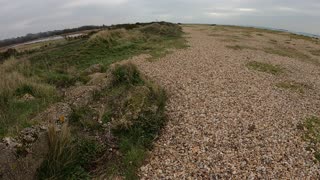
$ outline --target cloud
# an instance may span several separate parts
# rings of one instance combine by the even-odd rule
[[[320,16],[320,0],[267,0],[197,0],[113,0],[21,0],[0,0],[0,39],[23,35],[27,33],[33,33],[50,30],[68,28],[91,24],[95,25],[124,23],[143,22],[159,20],[163,20],[175,22],[200,23],[230,24],[243,25],[253,25],[266,26],[297,31],[303,31],[320,34],[320,24],[316,23]]]
[[[64,8],[68,8],[83,7],[92,5],[96,5],[111,6],[120,5],[125,3],[129,1],[127,0],[73,0],[67,3],[62,6]]]
[[[251,8],[250,8],[238,8],[237,10],[241,12],[254,12],[258,10]]]

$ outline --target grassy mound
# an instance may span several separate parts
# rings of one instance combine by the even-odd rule
[[[152,142],[158,135],[165,122],[164,109],[166,98],[164,91],[159,87],[140,74],[137,68],[132,64],[128,63],[121,65],[116,65],[109,70],[110,74],[111,82],[109,86],[95,97],[96,101],[102,103],[105,108],[102,114],[102,123],[93,120],[94,113],[88,108],[82,108],[75,110],[71,118],[69,129],[66,124],[62,127],[61,131],[57,131],[54,127],[50,127],[48,132],[49,142],[49,151],[47,156],[38,172],[39,179],[85,179],[103,176],[101,179],[110,179],[121,176],[130,179],[137,179],[136,171],[142,165],[147,152],[152,146]],[[110,143],[103,144],[94,137],[98,136],[103,137],[110,132],[116,140]],[[118,150],[110,152],[111,147]],[[95,168],[100,165],[99,169]]]
[[[112,172],[108,172],[109,176],[118,175],[124,176],[130,179],[137,178],[136,171],[141,165],[146,155],[147,150],[151,148],[152,142],[157,136],[161,128],[164,126],[165,122],[164,109],[166,98],[164,91],[158,86],[154,84],[140,74],[134,65],[130,64],[116,66],[112,71],[113,77],[113,86],[106,91],[108,102],[107,106],[108,110],[105,114],[103,120],[105,122],[110,123],[113,133],[119,140],[119,148],[122,155],[116,158],[121,160],[113,166],[114,168]]]

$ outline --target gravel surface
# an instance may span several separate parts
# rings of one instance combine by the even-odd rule
[[[145,74],[161,84],[167,91],[169,96],[167,111],[169,121],[146,162],[139,172],[141,179],[297,179],[319,179],[320,166],[316,163],[312,153],[305,150],[307,145],[301,138],[301,131],[296,126],[311,115],[320,115],[320,71],[319,66],[299,60],[267,53],[256,50],[233,50],[225,47],[233,42],[220,41],[219,36],[208,36],[208,32],[198,27],[183,27],[187,34],[190,48],[178,50],[171,54],[154,62],[147,62],[145,56],[137,57],[133,60]],[[277,76],[249,69],[245,65],[250,61],[266,62],[285,68],[285,73]],[[276,88],[275,83],[292,80],[305,83],[312,87],[303,93],[293,92],[289,90]],[[261,40],[257,44],[267,43]]]

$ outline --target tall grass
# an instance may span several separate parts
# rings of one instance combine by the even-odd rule
[[[55,125],[52,125],[48,127],[48,142],[49,150],[46,158],[39,170],[39,179],[59,179],[63,178],[64,174],[70,169],[68,168],[74,168],[71,166],[75,161],[75,157],[74,150],[75,148],[72,142],[70,130],[67,125],[68,124],[64,124],[59,132]]]
[[[86,137],[81,137],[77,135],[72,133],[71,128],[65,123],[59,131],[55,125],[49,126],[48,131],[48,151],[47,155],[45,159],[42,163],[37,173],[38,179],[90,179],[90,175],[88,169],[93,160],[96,159],[99,153],[103,148],[94,140],[90,139]]]
[[[43,83],[38,79],[34,77],[27,77],[24,73],[29,71],[30,67],[30,63],[25,60],[19,60],[12,58],[10,58],[0,65],[0,130],[0,137],[4,136],[8,133],[13,133],[21,127],[23,127],[31,125],[29,120],[30,120],[32,114],[38,112],[55,99],[57,96],[55,88]],[[35,97],[35,99],[29,101],[25,101],[21,99],[25,94],[29,94]]]

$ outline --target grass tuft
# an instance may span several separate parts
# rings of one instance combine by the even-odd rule
[[[114,68],[112,71],[112,84],[115,86],[119,84],[124,84],[128,86],[132,86],[138,84],[142,84],[143,82],[143,80],[141,78],[140,73],[136,67],[136,66],[131,63],[126,63],[128,64],[120,65],[116,64]]]
[[[39,174],[38,175],[39,179],[56,179],[63,178],[68,171],[71,171],[72,165],[73,165],[75,161],[75,157],[74,150],[75,148],[72,142],[70,130],[66,124],[64,124],[61,129],[61,132],[58,132],[58,130],[56,126],[52,125],[48,127],[48,143],[49,149],[48,154],[45,160],[42,164],[39,170]]]
[[[279,75],[279,74],[283,73],[283,71],[284,69],[278,66],[273,65],[271,64],[254,61],[252,61],[248,63],[247,62],[246,66],[251,69],[263,72],[268,73],[275,75]]]
[[[91,179],[90,170],[91,166],[90,166],[93,162],[104,149],[104,147],[100,146],[96,141],[90,138],[72,134],[70,129],[65,123],[59,132],[55,125],[49,126],[48,131],[48,140],[49,150],[45,159],[38,170],[37,177],[38,175],[38,179]]]

